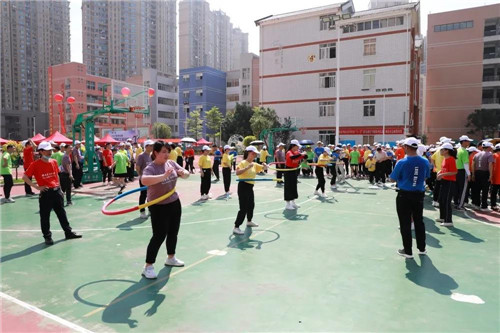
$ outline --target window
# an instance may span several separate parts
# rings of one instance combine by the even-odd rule
[[[371,30],[371,23],[373,22],[369,21],[367,22],[365,22],[364,29],[365,30]]]
[[[396,25],[403,25],[404,23],[404,18],[403,16],[400,16],[395,18],[396,20]]]
[[[395,18],[389,18],[388,21],[388,26],[390,27],[395,26]]]
[[[232,80],[228,80],[226,84],[226,86],[227,88],[232,87],[238,87],[239,85],[239,79],[234,79]]]
[[[380,26],[380,22],[379,20],[376,20],[372,21],[372,28],[374,29],[378,29]]]
[[[158,104],[174,106],[174,104],[175,104],[173,99],[171,99],[163,97],[158,97]]]
[[[330,43],[328,44],[320,44],[319,47],[319,59],[327,59],[336,58],[336,43]]]
[[[340,19],[339,15],[330,15],[326,16],[320,17],[320,29],[321,31],[326,30],[334,30],[335,28],[335,19]]]
[[[328,88],[335,87],[335,72],[331,72],[327,73],[323,73],[319,74],[320,82],[320,88]]]
[[[368,117],[375,116],[375,100],[364,100],[363,103],[363,116]]]
[[[175,117],[174,112],[158,111],[158,117],[163,118],[170,119],[174,119]]]
[[[238,102],[239,100],[239,95],[237,94],[228,94],[226,97],[226,101],[229,102]]]
[[[368,144],[372,145],[374,141],[374,136],[363,136],[363,146],[364,144]]]
[[[374,69],[370,69],[368,70],[363,70],[364,79],[363,84],[363,88],[366,89],[374,88],[375,84],[375,78],[376,70]]]
[[[335,108],[335,101],[328,101],[326,102],[319,102],[319,117],[327,117],[334,116],[335,114],[334,110]]]
[[[189,99],[190,95],[190,92],[188,91],[183,91],[183,95],[184,99]]]
[[[319,140],[321,141],[326,145],[331,144],[335,144],[335,132],[331,130],[320,130],[319,133]]]
[[[87,89],[90,90],[95,90],[95,86],[96,86],[94,81],[87,81],[86,84]]]
[[[203,89],[197,89],[196,91],[196,95],[199,96],[203,96]]]
[[[364,29],[364,23],[358,23],[357,27],[357,31],[363,31]]]
[[[190,109],[189,105],[184,105],[184,107],[183,108],[185,113],[188,114],[189,114],[190,110]]]
[[[365,56],[370,55],[375,55],[376,53],[376,39],[365,39],[364,42],[364,54]]]
[[[448,23],[450,24],[435,25],[434,28],[434,32],[443,32],[455,30],[459,30],[464,29],[473,28],[473,21],[462,21],[464,22]]]
[[[188,82],[190,77],[189,74],[185,74],[187,75],[183,75],[183,80],[184,82]]]
[[[102,92],[104,87],[105,83],[98,83],[98,90]]]
[[[203,110],[203,105],[197,105],[196,108],[196,110],[200,112],[200,114]]]
[[[250,77],[250,68],[243,68],[242,71],[242,79],[249,79]]]
[[[243,85],[242,88],[242,95],[245,96],[249,95],[249,85]]]
[[[203,78],[203,73],[196,73],[196,79],[198,80],[202,80]]]
[[[380,22],[380,27],[382,28],[386,28],[387,26],[387,19],[381,19]]]

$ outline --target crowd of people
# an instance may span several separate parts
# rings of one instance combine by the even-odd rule
[[[317,142],[315,147],[300,145],[297,140],[291,140],[289,144],[279,143],[272,157],[263,145],[246,147],[242,158],[238,163],[236,147],[203,146],[197,165],[200,173],[200,201],[212,199],[210,191],[212,184],[219,182],[221,169],[226,200],[231,198],[231,174],[236,174],[239,209],[234,223],[233,234],[242,236],[241,226],[246,218],[246,227],[259,227],[252,219],[255,204],[253,188],[258,175],[265,175],[270,168],[276,171],[275,185],[282,188],[285,210],[298,210],[298,177],[316,177],[317,181],[314,194],[326,199],[326,179],[330,179],[330,189],[337,192],[337,184],[345,183],[349,179],[358,181],[367,180],[373,188],[386,188],[386,182],[394,183],[393,187],[397,192],[396,205],[404,248],[397,251],[402,257],[413,258],[411,230],[413,224],[419,253],[425,256],[425,229],[422,218],[425,192],[432,192],[432,205],[439,209],[439,218],[435,220],[445,227],[453,227],[453,210],[459,211],[469,208],[484,211],[500,211],[497,201],[500,190],[500,143],[494,146],[490,140],[483,140],[474,145],[468,136],[462,135],[456,143],[450,138],[444,137],[428,147],[413,137],[398,141],[394,147],[379,143],[359,145],[344,144],[336,145]],[[183,266],[183,262],[174,256],[182,212],[175,186],[178,178],[186,178],[195,173],[195,151],[191,145],[183,147],[168,142],[147,140],[143,147],[129,141],[115,145],[106,144],[104,148],[96,147],[96,157],[101,165],[103,186],[116,185],[121,195],[128,182],[132,182],[137,171],[140,187],[145,186],[139,197],[139,205],[155,200],[172,191],[173,195],[149,207],[149,214],[143,207],[140,211],[140,218],[151,218],[153,234],[147,249],[146,264],[142,274],[147,278],[157,278],[153,267],[160,245],[166,240],[168,257],[164,265]],[[72,189],[81,188],[85,155],[80,142],[75,140],[74,145],[43,142],[36,146],[30,139],[24,143],[23,160],[26,196],[33,196],[32,186],[40,191],[39,203],[42,234],[47,245],[53,245],[50,229],[50,212],[54,210],[67,239],[83,237],[72,231],[64,207],[64,193],[67,206],[72,205]],[[1,174],[4,180],[4,203],[16,202],[10,196],[13,181],[11,171],[14,145],[6,145],[1,160]]]

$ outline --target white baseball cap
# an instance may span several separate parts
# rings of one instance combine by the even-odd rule
[[[482,146],[484,148],[494,147],[493,146],[493,144],[491,142],[487,141],[483,141]]]
[[[406,138],[403,142],[404,145],[409,146],[414,148],[418,148],[419,143],[417,139],[413,137]]]
[[[496,149],[494,150],[499,150],[500,148],[500,143],[496,144],[494,148]]]
[[[475,146],[471,146],[467,148],[467,151],[470,152],[477,152],[478,150]]]
[[[144,146],[153,145],[154,145],[155,142],[154,141],[149,139],[150,140],[146,140],[144,143]]]
[[[209,150],[211,149],[206,145],[205,144],[202,148],[202,151]]]
[[[323,142],[321,141],[319,141],[315,144],[323,144]]]
[[[278,147],[285,146],[285,144],[281,142],[276,146]]]
[[[324,150],[325,153],[326,151],[329,155],[331,153],[331,149],[329,147],[325,147]]]
[[[258,154],[258,151],[256,147],[251,145],[247,147],[246,148],[245,150],[250,152],[254,152],[254,153]]]
[[[45,141],[41,142],[38,146],[37,150],[54,150],[54,149],[50,143]]]
[[[374,156],[371,152],[368,156],[369,157],[373,157]]]
[[[448,142],[446,142],[442,144],[441,147],[442,149],[446,149],[453,150],[454,148],[452,144]]]
[[[295,140],[291,140],[290,144],[298,146],[299,148],[303,147],[299,144],[298,140],[294,139]]]
[[[459,139],[460,143],[462,141],[467,141],[471,142],[474,140],[470,139],[467,135],[462,135]]]
[[[77,145],[77,144],[81,144],[82,143],[78,140],[75,140],[74,144]]]
[[[224,150],[229,149],[231,149],[231,146],[227,145],[225,145],[224,148]]]
[[[265,145],[261,148],[263,149],[267,149],[267,147]]]

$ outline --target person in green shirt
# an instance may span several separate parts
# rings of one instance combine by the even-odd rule
[[[457,150],[456,167],[457,167],[456,184],[456,191],[453,198],[454,200],[455,209],[460,210],[464,210],[464,203],[466,203],[466,196],[468,184],[470,180],[471,175],[469,163],[469,154],[467,149],[470,145],[471,140],[467,135],[463,135],[459,138],[460,146]]]
[[[128,156],[124,148],[123,142],[119,146],[119,151],[114,154],[114,160],[113,167],[115,168],[114,175],[116,182],[120,187],[118,194],[122,194],[123,190],[125,187],[125,180],[128,176],[127,169],[129,162]]]
[[[349,154],[350,158],[351,174],[353,177],[358,178],[359,165],[360,153],[357,148],[357,146],[354,146],[352,151]]]
[[[0,173],[4,180],[4,196],[3,203],[13,203],[16,201],[10,197],[10,193],[13,186],[13,178],[11,173],[12,165],[12,159],[11,155],[14,151],[14,145],[8,144],[6,150],[2,155],[0,165]]]
[[[52,158],[56,160],[58,164],[58,166],[61,166],[62,162],[63,155],[64,155],[60,150],[60,146],[56,145],[54,147],[54,152],[51,157]],[[61,146],[63,145],[65,144],[61,144]]]

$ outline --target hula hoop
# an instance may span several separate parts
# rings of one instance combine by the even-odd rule
[[[270,167],[267,168],[272,170],[285,172],[290,171],[294,171],[299,169],[300,167],[293,168],[289,169],[281,169]]]
[[[331,166],[335,164],[328,164],[320,165],[317,163],[308,163],[309,166],[317,166],[321,167],[326,166]]]
[[[137,188],[126,192],[117,196],[109,201],[105,203],[101,211],[105,215],[118,215],[128,213],[142,209],[148,207],[164,200],[168,198],[175,193],[176,187],[164,195],[160,197],[148,202],[144,204],[135,206],[135,207],[112,211],[106,209],[113,203],[123,197],[131,194],[137,192],[142,191],[147,189],[147,186],[142,186],[144,187]]]
[[[278,178],[273,178],[275,179],[267,178],[258,178],[256,179],[237,179],[237,181],[281,181],[284,179]]]

